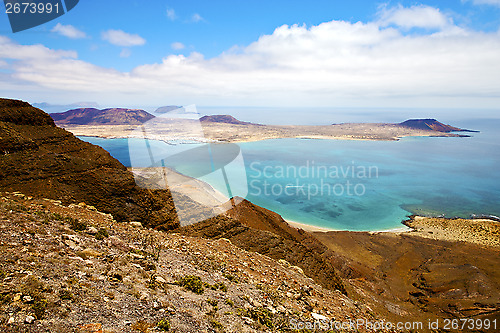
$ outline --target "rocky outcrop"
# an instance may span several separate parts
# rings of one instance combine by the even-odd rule
[[[56,127],[50,116],[25,102],[0,98],[0,189],[10,191],[19,191],[28,195],[60,200],[65,203],[76,203],[83,202],[96,207],[103,212],[110,213],[119,221],[130,220],[138,220],[149,226],[170,229],[178,225],[170,192],[163,190],[148,190],[139,188],[136,184],[133,175],[118,161],[100,147],[81,141],[72,134],[63,129]]]
[[[103,109],[101,110],[93,108],[79,108],[60,113],[52,113],[50,115],[58,125],[140,125],[156,117],[143,110],[135,109],[113,108]]]

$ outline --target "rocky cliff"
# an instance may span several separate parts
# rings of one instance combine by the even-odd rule
[[[162,190],[151,191],[139,188],[135,183],[133,175],[120,163],[100,147],[81,141],[72,134],[56,126],[50,116],[25,102],[14,100],[0,99],[0,188],[9,191],[19,191],[29,195],[60,200],[65,203],[75,203],[84,202],[104,212],[111,213],[118,221],[137,220],[147,225],[169,229],[178,225],[170,193]]]
[[[137,186],[131,173],[107,152],[99,147],[82,141],[63,129],[57,127],[48,115],[25,102],[2,99],[0,105],[0,190],[21,192],[27,195],[58,200],[65,204],[84,202],[95,207],[100,211],[112,214],[117,221],[139,221],[147,226],[165,230],[172,229],[179,226],[170,192],[166,190],[147,190]],[[319,255],[314,253],[315,248],[322,245],[310,236],[289,227],[278,214],[268,211],[245,200],[226,215],[218,216],[181,231],[185,234],[220,238],[225,237],[234,239],[236,244],[246,249],[269,255],[277,259],[285,259],[298,266],[309,276],[328,288],[344,290],[342,282],[337,276],[334,268]],[[234,238],[228,234],[234,234]]]

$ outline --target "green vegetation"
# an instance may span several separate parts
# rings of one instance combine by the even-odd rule
[[[107,229],[103,228],[100,228],[97,233],[96,232],[95,238],[99,240],[103,240],[105,238],[109,237],[109,233],[108,233]]]
[[[183,277],[178,281],[176,281],[176,284],[184,288],[197,294],[203,294],[204,292],[204,286],[203,282],[200,277],[191,275],[188,275]]]
[[[234,306],[234,302],[230,299],[226,299],[225,302],[226,304],[232,307]]]
[[[73,299],[73,295],[70,291],[66,289],[63,289],[59,291],[59,297],[63,300],[71,300]]]
[[[79,231],[83,231],[87,229],[87,225],[83,222],[80,222],[78,219],[70,217],[65,217],[64,219],[69,225],[72,230]]]
[[[273,313],[269,310],[265,308],[261,307],[257,307],[245,310],[241,309],[240,311],[240,315],[248,317],[265,326],[272,329],[274,328],[274,317]]]
[[[42,319],[45,313],[47,307],[48,301],[45,299],[40,298],[40,299],[34,301],[32,308],[37,319]]]
[[[218,331],[222,331],[224,328],[224,326],[219,322],[214,319],[210,319],[210,324],[214,329]]]
[[[214,307],[216,307],[218,304],[218,300],[207,299],[207,303],[213,306]]]
[[[168,331],[170,328],[170,323],[168,319],[166,317],[158,322],[156,326],[159,330],[164,331]]]
[[[227,292],[227,287],[223,284],[225,283],[220,282],[216,283],[213,285],[211,285],[205,282],[204,285],[206,287],[213,290],[220,290],[224,292]]]
[[[237,276],[232,275],[228,273],[224,273],[223,276],[228,280],[231,282],[235,283],[239,283],[239,280]]]

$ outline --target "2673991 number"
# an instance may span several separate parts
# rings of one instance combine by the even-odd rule
[[[57,3],[53,5],[52,3],[36,3],[25,2],[21,3],[5,3],[6,9],[6,14],[19,14],[21,13],[26,14],[28,13],[33,14],[43,14],[59,13],[59,4]]]
[[[462,330],[466,329],[471,330],[476,330],[487,329],[485,330],[493,329],[497,329],[497,320],[483,319],[463,318],[461,319],[444,319],[444,323],[443,329],[448,330],[458,330],[458,329]]]

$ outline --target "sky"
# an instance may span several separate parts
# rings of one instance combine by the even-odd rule
[[[399,1],[393,2],[317,0],[313,1],[280,0],[266,1],[238,1],[82,0],[75,8],[61,17],[29,30],[12,33],[4,7],[0,3],[0,96],[56,104],[66,104],[82,101],[91,101],[103,106],[140,107],[171,105],[299,107],[329,107],[380,108],[386,107],[499,109],[500,101],[500,0]]]

